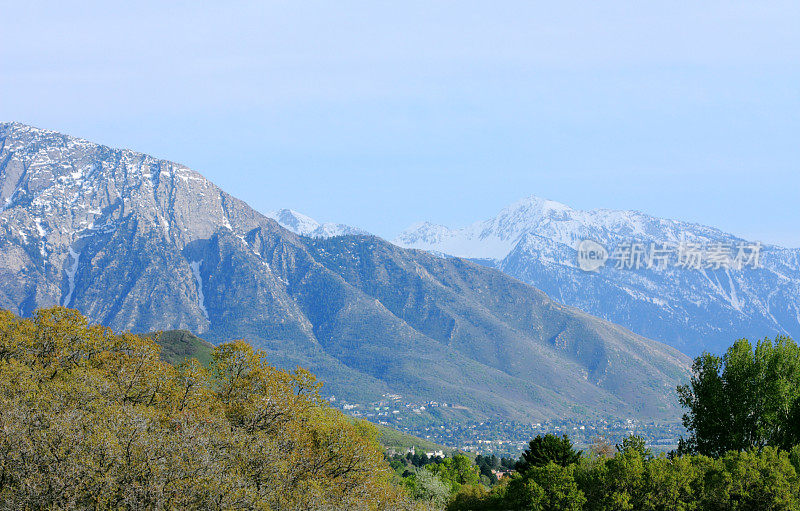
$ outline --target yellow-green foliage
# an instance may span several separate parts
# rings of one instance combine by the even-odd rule
[[[392,484],[391,475],[371,424],[353,421],[327,406],[318,393],[320,385],[311,374],[301,369],[289,372],[270,367],[259,352],[240,340],[215,348],[210,370],[193,360],[176,367],[159,360],[159,347],[154,341],[130,334],[116,334],[106,327],[90,326],[78,312],[62,308],[39,310],[30,321],[0,310],[0,509],[130,508],[187,509],[399,509],[407,507],[405,495]]]

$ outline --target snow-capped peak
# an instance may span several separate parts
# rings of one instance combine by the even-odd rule
[[[275,220],[283,227],[297,234],[307,236],[314,232],[318,228],[320,227],[320,223],[310,217],[296,211],[289,209],[282,209],[266,213],[266,216]]]
[[[275,220],[283,227],[299,235],[311,237],[324,238],[347,235],[363,235],[370,234],[361,229],[342,224],[330,223],[321,223],[306,215],[290,209],[282,209],[266,213],[266,216]]]
[[[413,224],[399,235],[395,243],[411,246],[419,242],[434,244],[439,243],[444,239],[453,234],[452,230],[445,226],[424,221]]]
[[[545,238],[559,244],[574,248],[580,240],[588,238],[607,243],[617,242],[622,239],[633,239],[660,242],[678,242],[684,235],[690,238],[707,239],[726,237],[724,233],[712,228],[678,221],[657,218],[635,211],[623,211],[600,209],[588,211],[574,209],[564,204],[535,196],[531,196],[514,203],[500,211],[495,217],[458,229],[453,229],[424,222],[413,225],[401,233],[393,242],[399,246],[439,252],[461,257],[501,259],[508,255],[525,236],[531,234]]]
[[[531,195],[512,204],[501,211],[500,215],[507,213],[518,211],[537,212],[547,212],[551,213],[556,212],[568,212],[575,211],[571,207],[559,202]]]
[[[562,220],[569,219],[576,211],[564,204],[535,196],[530,196],[506,207],[493,218],[459,229],[451,229],[445,226],[424,222],[414,224],[397,236],[393,242],[401,247],[416,248],[465,257],[501,259],[511,251],[522,236],[529,232],[535,231],[539,226],[555,219]]]

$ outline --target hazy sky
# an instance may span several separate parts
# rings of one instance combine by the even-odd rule
[[[199,10],[200,2],[0,2],[0,120],[14,120],[140,151],[187,164],[261,211],[290,206],[320,220],[353,224],[389,238],[418,219],[459,226],[492,216],[502,207],[526,195],[538,195],[581,208],[630,209],[713,225],[746,237],[800,247],[800,2],[665,2],[344,2],[223,2]]]

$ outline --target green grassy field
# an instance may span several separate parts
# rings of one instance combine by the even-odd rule
[[[211,356],[214,346],[186,330],[170,330],[170,331],[147,333],[148,337],[155,339],[162,348],[161,355],[162,360],[174,365],[179,364],[189,358],[197,358],[203,365],[208,366],[211,361]]]
[[[458,451],[452,448],[443,446],[435,443],[394,429],[383,425],[376,425],[379,431],[378,441],[386,450],[393,450],[401,454],[405,452],[410,448],[413,447],[417,453],[425,452],[442,451],[447,455],[451,455]]]

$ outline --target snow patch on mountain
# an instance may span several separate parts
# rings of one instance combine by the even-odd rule
[[[35,218],[34,220],[36,229],[38,234],[40,238],[45,238],[46,236],[46,232],[42,226],[41,223],[41,219],[39,218]]]

